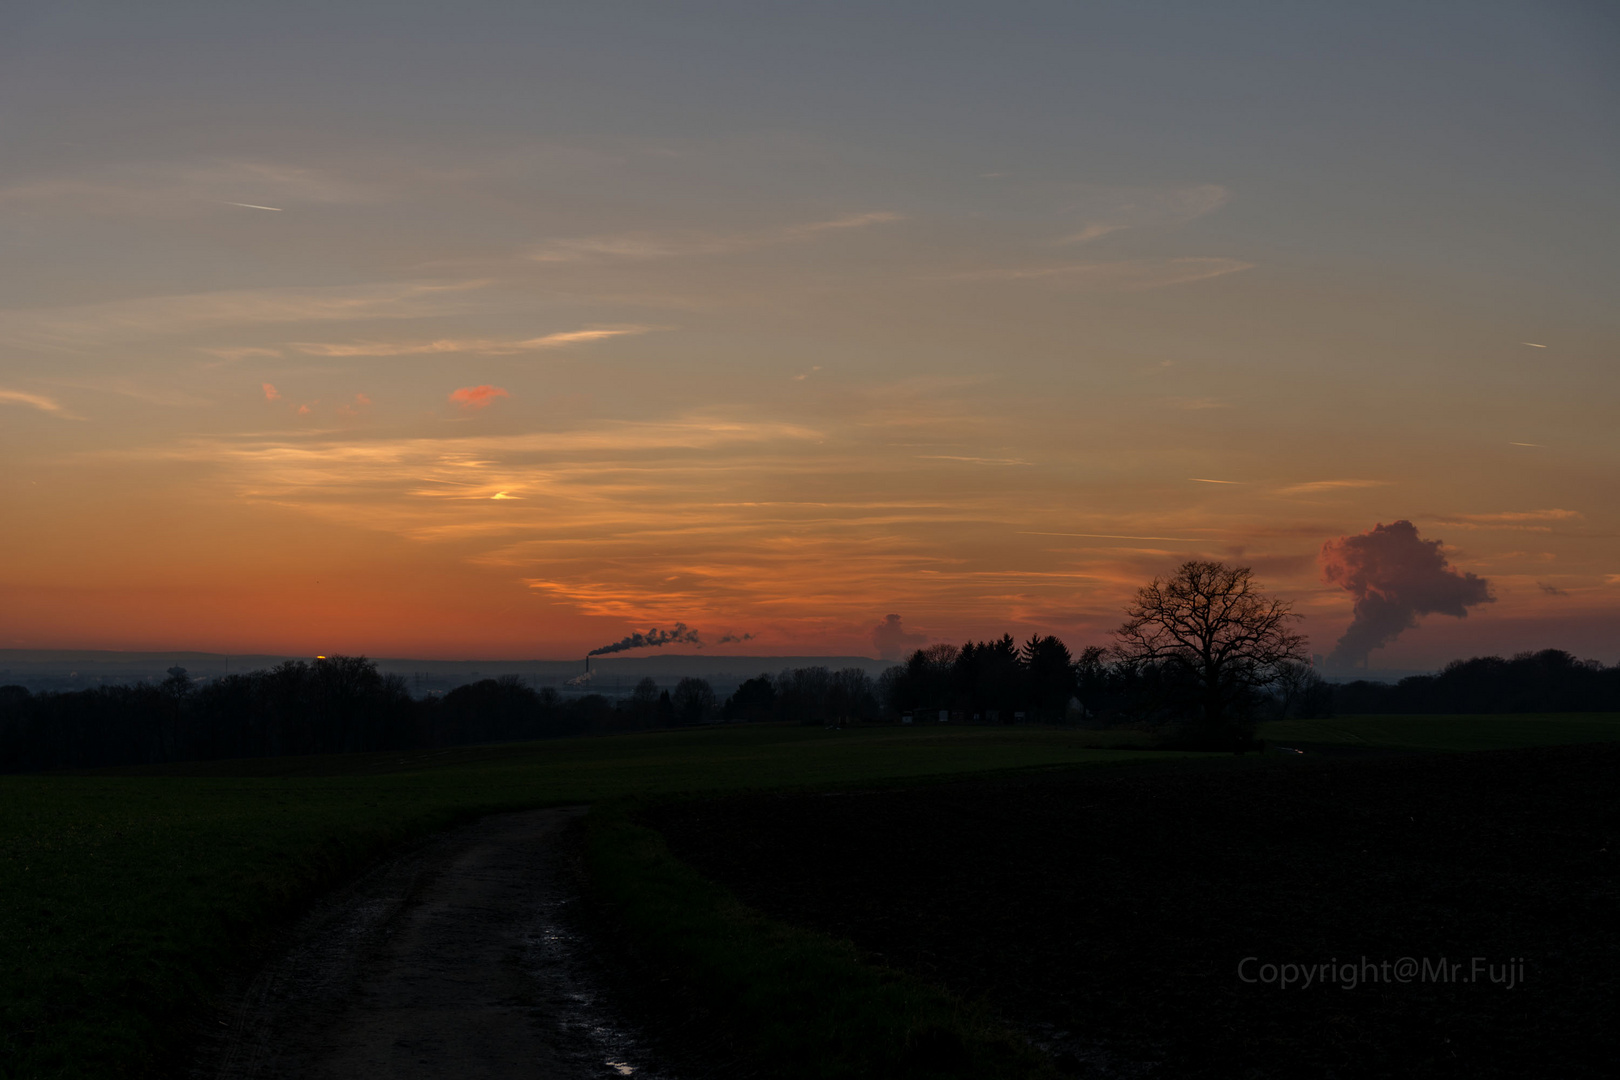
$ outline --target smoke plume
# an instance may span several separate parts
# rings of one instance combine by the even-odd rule
[[[894,660],[899,659],[908,652],[927,643],[927,634],[910,632],[904,629],[901,616],[897,614],[887,614],[883,621],[872,627],[868,634],[881,659]]]
[[[593,656],[646,647],[659,647],[669,644],[692,644],[702,648],[703,644],[697,631],[689,628],[683,623],[677,622],[670,631],[652,628],[645,635],[639,632],[633,633],[615,642],[590,651],[587,655]]]
[[[1422,540],[1412,522],[1399,520],[1389,525],[1379,524],[1367,532],[1324,542],[1319,557],[1324,579],[1355,595],[1354,618],[1328,658],[1329,667],[1365,666],[1370,651],[1390,643],[1404,630],[1418,626],[1418,616],[1438,613],[1463,618],[1469,607],[1494,601],[1486,579],[1450,568],[1438,540]]]

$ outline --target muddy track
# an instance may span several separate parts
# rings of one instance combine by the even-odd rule
[[[565,1080],[632,1075],[667,1080],[671,1073],[650,1065],[646,1045],[624,1024],[611,1003],[597,955],[577,928],[578,888],[564,834],[584,809],[568,808],[493,816],[425,840],[324,899],[287,937],[274,958],[217,1012],[191,1072],[194,1080],[248,1080],[452,1077],[462,1080],[537,1078]]]

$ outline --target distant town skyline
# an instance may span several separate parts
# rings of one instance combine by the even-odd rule
[[[1620,18],[1599,5],[1191,4],[605,4],[563,9],[473,4],[343,4],[342,10],[94,3],[37,5],[0,16],[5,161],[0,161],[0,647],[483,658],[567,657],[682,623],[718,655],[890,655],[921,644],[1038,633],[1103,645],[1136,587],[1194,557],[1245,564],[1303,615],[1312,653],[1331,655],[1355,615],[1374,667],[1421,670],[1457,657],[1551,647],[1620,662],[1620,308],[1620,136]],[[1379,610],[1322,548],[1405,521],[1469,587]]]

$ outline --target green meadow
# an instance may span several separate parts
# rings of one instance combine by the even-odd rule
[[[1175,755],[1141,749],[1135,735],[1040,728],[814,728],[751,725],[426,752],[230,762],[0,778],[0,1075],[7,1077],[144,1076],[171,1070],[193,1036],[192,1018],[223,972],[248,961],[315,896],[402,842],[469,817],[503,810],[696,793],[915,781],[988,771],[1149,763]],[[1262,735],[1280,743],[1453,750],[1620,739],[1620,715],[1552,717],[1371,717],[1272,724]]]

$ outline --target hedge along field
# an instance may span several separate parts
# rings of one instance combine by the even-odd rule
[[[604,800],[620,796],[862,783],[982,771],[1162,758],[1144,751],[1093,749],[1099,734],[1041,729],[886,728],[834,731],[799,727],[735,726],[675,732],[424,752],[207,763],[109,771],[99,775],[0,776],[0,1074],[9,1077],[151,1076],[182,1051],[191,1034],[188,1017],[223,969],[244,959],[312,898],[400,842],[466,818],[495,811]]]

